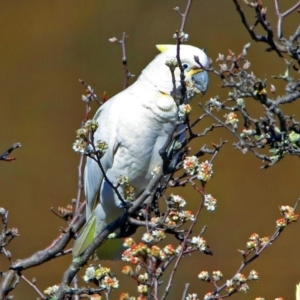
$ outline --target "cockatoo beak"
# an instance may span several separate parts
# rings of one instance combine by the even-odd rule
[[[200,71],[192,75],[192,80],[196,88],[200,91],[203,96],[208,88],[209,78],[207,71],[203,70]]]

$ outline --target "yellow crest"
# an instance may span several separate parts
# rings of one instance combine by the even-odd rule
[[[173,46],[174,48],[174,45],[170,45],[166,44],[167,45],[159,44],[161,45],[156,45],[156,47],[159,51],[163,53],[164,52],[172,48]]]

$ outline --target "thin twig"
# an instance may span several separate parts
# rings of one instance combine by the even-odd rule
[[[78,213],[78,209],[80,204],[81,194],[82,196],[83,184],[83,180],[82,175],[84,164],[83,166],[84,156],[85,155],[81,154],[80,157],[78,168],[78,185],[76,201],[75,212],[76,215]]]
[[[192,0],[188,0],[188,2],[184,13],[181,13],[179,9],[179,7],[175,7],[174,10],[178,12],[178,14],[182,17],[182,21],[179,32],[180,34],[184,32],[184,28],[187,20],[187,17],[189,13],[192,3]]]
[[[126,40],[128,37],[125,32],[123,32],[121,41],[119,40],[115,37],[109,39],[109,42],[113,43],[117,43],[121,45],[122,49],[122,61],[124,73],[123,88],[124,89],[126,89],[128,87],[130,78],[135,76],[133,73],[132,75],[128,68],[128,64],[126,52]]]
[[[38,251],[27,258],[17,260],[9,267],[13,270],[20,271],[30,268],[34,267],[52,259],[63,255],[66,253],[70,253],[69,249],[64,252],[63,250],[67,245],[74,237],[75,233],[79,231],[79,230],[83,225],[85,221],[85,215],[80,216],[80,218],[78,214],[76,217],[75,215],[67,229],[66,229],[55,239],[52,242],[49,246],[42,250]],[[85,206],[85,201],[79,206],[79,211],[82,212]]]
[[[199,103],[199,105],[203,110],[205,113],[209,115],[225,128],[231,132],[239,141],[243,143],[244,142],[237,133],[233,130],[226,124],[213,114],[212,114],[210,110],[206,109],[204,105],[201,103]]]
[[[161,300],[165,300],[166,299],[168,295],[176,272],[179,264],[183,256],[185,247],[189,236],[195,224],[198,219],[198,217],[203,206],[203,195],[201,200],[197,211],[195,215],[195,219],[191,224],[185,235],[183,242],[181,244],[182,248],[176,260],[173,268],[169,278],[168,282]]]
[[[186,295],[190,284],[188,283],[186,283],[185,286],[185,288],[183,292],[182,299],[183,300],[187,299],[186,298]]]
[[[294,5],[290,8],[285,11],[284,13],[280,13],[279,8],[278,0],[274,0],[275,9],[278,20],[277,23],[277,35],[278,39],[281,39],[283,37],[282,28],[282,23],[283,19],[291,13],[296,10],[300,7],[300,1],[299,1]]]
[[[266,32],[268,34],[265,36],[261,35],[257,35],[254,31],[255,26],[249,26],[244,13],[238,1],[239,0],[233,0],[233,1],[240,16],[243,24],[247,30],[250,35],[252,39],[258,42],[263,42],[269,45],[268,51],[274,50],[278,55],[279,57],[283,57],[283,56],[278,48],[275,43],[273,37],[273,33],[272,29],[269,24],[265,19],[265,18],[262,14],[262,10],[261,6],[257,5],[254,5],[254,7],[256,14],[257,21],[255,22],[260,24]]]
[[[33,283],[29,280],[23,275],[23,274],[19,276],[30,286],[38,293],[39,297],[41,297],[41,299],[46,299],[46,298],[42,292],[37,288],[36,284]]]
[[[94,143],[92,142],[92,146],[93,148],[95,154],[96,152],[96,158],[93,156],[88,156],[92,159],[97,163],[102,173],[105,180],[110,186],[113,189],[121,203],[122,203],[124,207],[126,207],[126,203],[124,199],[120,193],[118,189],[119,186],[115,186],[111,180],[108,177],[105,171],[101,162],[101,158],[98,152],[96,151]]]
[[[89,85],[84,81],[80,79],[79,78],[79,82],[83,84],[85,86],[86,90],[86,96],[89,101],[93,101],[92,100],[96,101],[99,105],[100,106],[104,103],[98,99],[96,93],[95,95],[94,91],[90,85]]]
[[[12,157],[8,157],[9,154],[14,150],[21,147],[21,144],[19,143],[15,143],[14,145],[7,150],[1,155],[0,156],[0,160],[5,161],[9,161],[16,160],[16,158]]]
[[[122,49],[122,60],[124,72],[124,78],[123,89],[125,89],[127,88],[129,84],[129,80],[132,76],[129,71],[128,67],[126,51],[126,39],[127,37],[125,32],[123,32],[121,43]]]

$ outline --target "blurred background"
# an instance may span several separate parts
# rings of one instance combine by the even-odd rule
[[[9,227],[17,227],[21,235],[8,246],[14,260],[26,257],[38,250],[43,249],[59,234],[59,228],[66,225],[49,211],[50,207],[65,206],[77,195],[77,169],[79,157],[72,149],[75,133],[84,117],[85,107],[80,98],[85,89],[78,81],[79,77],[88,82],[100,97],[105,90],[110,98],[123,88],[123,75],[120,45],[108,43],[108,38],[115,36],[120,39],[124,30],[130,36],[126,43],[129,68],[132,73],[138,75],[157,53],[155,44],[174,43],[173,34],[180,27],[181,18],[172,8],[178,5],[183,12],[187,1],[161,0],[61,1],[16,0],[0,2],[0,93],[1,109],[0,152],[3,152],[15,142],[21,142],[22,147],[12,153],[18,159],[11,163],[1,162],[0,183],[1,196],[0,205],[9,211]],[[278,206],[282,204],[293,206],[300,194],[298,181],[300,161],[295,157],[287,157],[277,165],[267,170],[260,170],[261,162],[250,154],[244,155],[233,148],[234,137],[221,128],[208,136],[193,143],[194,152],[204,144],[218,143],[221,139],[227,139],[228,143],[219,154],[214,164],[214,178],[209,183],[206,190],[218,199],[218,209],[213,213],[202,212],[195,233],[199,232],[204,225],[209,225],[204,237],[215,255],[207,257],[200,252],[184,258],[176,275],[169,299],[180,299],[186,282],[191,283],[189,293],[198,293],[199,298],[212,289],[211,285],[198,281],[197,276],[201,270],[213,271],[221,269],[226,279],[234,275],[241,263],[241,257],[236,249],[244,249],[249,236],[255,231],[262,236],[269,236],[274,232],[276,219],[280,218]],[[215,60],[219,53],[226,53],[230,48],[238,54],[246,43],[251,42],[248,59],[252,62],[252,69],[259,78],[268,78],[268,84],[276,84],[278,95],[283,94],[283,84],[273,80],[271,76],[285,73],[285,63],[274,54],[265,52],[266,45],[252,42],[241,23],[232,0],[200,0],[193,3],[185,30],[190,36],[190,44],[206,49],[208,55]],[[260,273],[259,282],[249,283],[250,291],[246,294],[234,295],[236,299],[252,299],[256,297],[294,299],[295,286],[300,280],[299,256],[300,250],[300,225],[296,223],[288,227],[276,242],[243,272],[247,275],[253,268]],[[41,290],[60,282],[63,272],[71,262],[71,256],[66,256],[25,271],[24,275],[29,279],[35,277]],[[120,281],[120,288],[112,293],[110,299],[117,299],[122,291],[137,295],[135,282],[119,272],[124,262],[103,262],[102,265],[111,267]],[[210,87],[204,98],[199,97],[193,100],[192,120],[202,113],[196,104],[218,94],[224,100],[229,91],[220,88],[220,80],[212,75]],[[36,299],[38,295],[22,279],[14,293],[16,299]],[[171,190],[187,198],[189,209],[195,209],[198,202],[198,195],[191,188]],[[295,13],[284,22],[284,33],[288,38],[299,24],[299,16]],[[249,99],[246,104],[253,117],[259,117],[263,112],[261,106]],[[273,1],[269,0],[263,2],[268,8],[268,17],[274,28],[276,23]],[[285,113],[294,114],[299,119],[299,102],[283,108]],[[251,23],[255,22],[253,11],[241,3]],[[0,271],[5,271],[10,265],[2,255],[0,261]],[[294,4],[296,0],[280,1],[282,11]],[[198,132],[214,121],[208,120],[199,125]],[[97,104],[93,103],[93,114],[97,108]],[[167,281],[168,273],[161,279]]]

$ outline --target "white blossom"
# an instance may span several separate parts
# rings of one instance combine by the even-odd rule
[[[186,157],[183,162],[183,168],[188,175],[194,175],[197,170],[199,166],[199,162],[197,157],[195,156],[189,156],[191,157]]]
[[[211,194],[206,194],[204,197],[204,206],[208,209],[206,210],[211,211],[215,210],[216,206],[217,200],[210,195]]]
[[[200,251],[204,251],[206,248],[206,242],[202,237],[198,236],[199,237],[193,237],[191,241],[191,244],[193,244],[197,246],[197,247]]]

